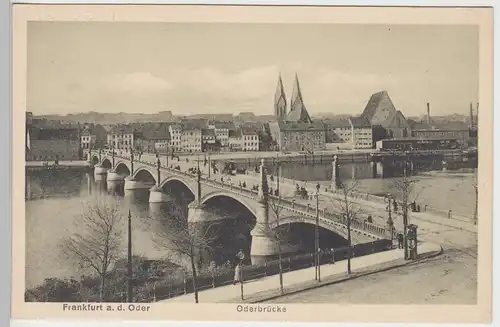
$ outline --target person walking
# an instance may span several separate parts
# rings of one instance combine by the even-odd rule
[[[397,237],[398,241],[398,249],[403,249],[404,245],[403,247],[403,238],[404,238],[402,233],[398,233]]]
[[[233,285],[237,285],[235,284],[241,282],[241,273],[242,265],[240,261],[236,266],[235,268],[235,272],[234,276]]]

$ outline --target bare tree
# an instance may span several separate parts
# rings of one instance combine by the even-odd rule
[[[403,231],[404,257],[406,261],[409,256],[408,249],[407,228],[408,224],[409,212],[409,208],[418,198],[421,193],[424,189],[424,187],[417,191],[416,186],[420,180],[412,179],[407,175],[405,169],[405,173],[403,177],[392,181],[390,187],[392,195],[396,195],[395,200],[399,200],[401,205],[403,221]]]
[[[81,215],[76,222],[78,227],[78,232],[63,240],[62,245],[63,251],[70,259],[75,260],[80,267],[92,271],[97,274],[100,280],[100,287],[99,298],[102,302],[105,298],[106,280],[111,269],[114,267],[122,252],[123,221],[119,204],[116,202],[110,202],[104,199],[95,198],[93,202],[85,206]]]
[[[198,289],[196,283],[198,273],[200,268],[198,264],[200,260],[202,252],[210,249],[213,243],[218,237],[214,235],[213,230],[217,223],[213,222],[205,224],[201,224],[197,222],[189,222],[185,211],[180,204],[171,201],[168,215],[160,214],[155,220],[154,234],[153,241],[157,247],[166,250],[170,256],[183,260],[187,259],[189,262],[189,267],[192,277],[192,281],[195,303],[199,303],[198,296]]]
[[[284,207],[283,207],[281,195],[277,196],[271,196],[271,194],[268,198],[268,202],[269,208],[272,214],[269,222],[272,226],[276,222],[276,226],[273,232],[273,238],[278,250],[279,270],[280,292],[284,295],[283,278],[282,252],[282,245],[288,241],[287,235],[287,231],[282,229],[280,223],[281,214]]]
[[[339,190],[337,194],[331,198],[333,202],[333,206],[341,213],[343,222],[347,225],[347,240],[348,244],[347,263],[347,273],[351,274],[352,243],[351,234],[351,222],[358,219],[361,215],[363,211],[359,202],[361,195],[356,190],[358,186],[358,180],[351,180],[349,181],[338,181]]]

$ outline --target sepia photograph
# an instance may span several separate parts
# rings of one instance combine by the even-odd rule
[[[186,317],[203,304],[229,305],[232,312],[290,312],[293,305],[371,305],[477,306],[480,298],[478,256],[491,252],[490,164],[481,152],[492,150],[479,143],[479,135],[490,139],[491,85],[480,84],[482,44],[480,23],[391,23],[390,13],[376,23],[302,21],[241,20],[204,21],[198,17],[204,8],[183,20],[82,19],[62,19],[40,18],[23,20],[23,67],[14,78],[23,75],[20,105],[14,110],[18,146],[24,141],[24,171],[12,179],[19,189],[24,178],[24,205],[15,216],[14,237],[22,254],[16,279],[24,293],[15,295],[27,305],[54,303],[56,312],[106,311],[108,303],[114,310],[145,314],[182,303]],[[485,230],[483,250],[477,251]],[[188,13],[191,6],[183,6],[179,12]]]

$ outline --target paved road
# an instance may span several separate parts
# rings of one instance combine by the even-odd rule
[[[427,220],[413,218],[413,222],[419,224],[419,238],[426,241],[441,244],[444,251],[442,255],[410,267],[405,267],[365,277],[335,285],[327,286],[317,289],[283,297],[272,302],[290,303],[297,302],[372,304],[424,304],[428,303],[443,304],[472,304],[476,303],[477,281],[477,232],[474,227],[466,223],[454,221],[435,221],[439,219],[434,216],[434,220]]]
[[[475,304],[477,297],[476,293],[477,281],[477,260],[461,251],[450,249],[445,251],[442,255],[419,264],[400,268],[377,274],[361,277],[357,279],[308,291],[286,296],[266,302],[273,303],[326,303],[375,304]],[[478,251],[477,250],[469,249],[470,252]]]

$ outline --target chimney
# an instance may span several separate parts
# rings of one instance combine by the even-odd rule
[[[473,109],[473,105],[474,104],[470,103],[470,126],[473,127],[474,127]]]
[[[427,102],[427,124],[431,125],[430,124],[430,104],[431,103]]]

